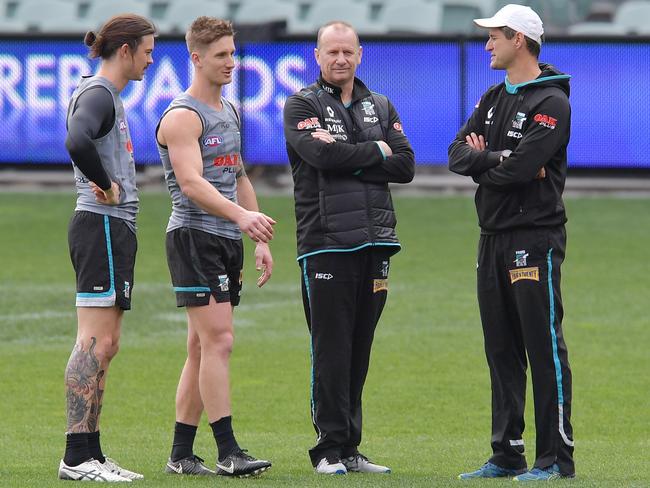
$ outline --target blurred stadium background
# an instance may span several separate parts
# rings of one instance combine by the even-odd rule
[[[144,471],[149,486],[181,486],[188,482],[162,475],[173,423],[175,383],[184,359],[185,317],[175,308],[164,257],[164,230],[170,210],[152,134],[159,116],[171,99],[189,83],[191,72],[182,36],[186,27],[198,14],[232,18],[237,32],[239,71],[225,94],[239,106],[243,117],[243,151],[264,210],[278,220],[274,278],[259,291],[247,241],[244,297],[236,315],[237,340],[232,365],[235,422],[244,446],[274,461],[274,469],[254,486],[330,486],[334,480],[314,479],[305,452],[314,439],[308,413],[309,346],[299,294],[290,178],[284,147],[281,110],[287,96],[318,76],[312,53],[317,26],[338,17],[359,27],[365,54],[358,74],[374,89],[390,96],[418,156],[417,176],[412,184],[394,188],[403,250],[392,262],[389,302],[378,331],[365,396],[365,453],[394,467],[392,477],[336,479],[336,486],[457,486],[456,473],[481,464],[489,452],[489,384],[475,295],[476,217],[470,197],[474,184],[447,172],[446,148],[486,87],[501,80],[504,73],[489,71],[484,32],[474,29],[471,18],[491,15],[505,3],[529,4],[542,15],[548,37],[540,58],[572,75],[572,130],[566,200],[569,216],[567,261],[563,267],[564,327],[574,372],[574,421],[578,475],[571,487],[650,487],[647,464],[650,400],[650,324],[647,311],[650,227],[650,139],[646,121],[650,102],[650,1],[538,0],[515,2],[496,0],[130,0],[0,0],[0,413],[0,487],[57,486],[56,467],[63,448],[64,406],[62,374],[75,335],[74,278],[67,254],[66,226],[74,205],[73,175],[64,145],[66,103],[81,74],[92,73],[98,64],[88,59],[82,36],[114,14],[130,10],[152,18],[161,31],[145,81],[130,84],[123,93],[133,136],[142,196],[133,311],[126,315],[120,357],[114,362],[103,414],[102,439],[107,452],[128,467]],[[212,440],[204,423],[197,438],[197,453],[212,461]],[[534,426],[529,396],[526,439],[529,457],[534,450]],[[193,486],[214,486],[214,480],[191,480]]]
[[[188,24],[199,12],[230,19],[239,24],[255,24],[276,21],[284,23],[288,34],[312,34],[322,23],[342,16],[355,25],[361,34],[417,33],[426,34],[448,33],[452,34],[476,32],[470,19],[489,15],[507,3],[528,4],[540,14],[549,34],[639,35],[650,34],[650,6],[647,0],[531,0],[527,1],[491,0],[332,0],[325,2],[310,0],[113,0],[109,2],[104,0],[1,0],[2,16],[0,20],[0,29],[5,32],[21,32],[58,33],[85,32],[88,27],[101,22],[114,13],[129,11],[144,15],[154,20],[164,34],[183,32]]]
[[[285,97],[314,80],[318,73],[312,54],[316,29],[326,21],[341,18],[358,27],[366,53],[358,74],[375,90],[387,94],[400,112],[403,124],[416,151],[419,170],[413,188],[445,190],[472,190],[465,180],[446,172],[446,148],[486,87],[501,80],[504,73],[490,70],[484,48],[485,34],[473,26],[472,18],[491,15],[509,0],[230,0],[0,0],[0,173],[0,185],[25,185],[44,180],[66,184],[70,169],[64,146],[66,105],[80,75],[94,71],[98,63],[87,58],[81,36],[118,12],[132,11],[152,18],[161,32],[154,53],[155,62],[142,83],[131,83],[123,93],[128,113],[141,180],[158,184],[162,175],[152,134],[159,116],[171,99],[190,82],[191,72],[183,40],[183,31],[196,16],[206,14],[232,19],[237,30],[239,70],[225,94],[239,106],[243,116],[243,157],[271,188],[287,190],[290,185],[281,122]],[[593,177],[569,180],[568,189],[646,192],[650,187],[644,177],[650,166],[650,138],[638,136],[650,102],[647,69],[650,56],[650,0],[533,0],[516,2],[532,6],[543,18],[548,38],[540,59],[572,75],[572,138],[568,156],[572,174]]]

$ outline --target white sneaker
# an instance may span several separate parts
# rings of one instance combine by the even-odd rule
[[[390,473],[391,469],[385,466],[379,465],[371,461],[365,456],[362,454],[358,453],[354,456],[342,459],[342,461],[348,472],[375,473]]]
[[[339,460],[332,459],[328,460],[326,457],[321,459],[317,466],[315,468],[316,473],[322,474],[339,475],[343,475],[347,473],[347,470],[344,464]]]
[[[58,478],[65,480],[92,481],[99,482],[131,482],[131,479],[125,478],[109,471],[97,460],[92,459],[73,467],[68,466],[61,460],[58,473]]]
[[[131,480],[135,480],[144,479],[143,475],[126,469],[119,466],[116,461],[110,458],[106,457],[105,461],[102,465],[106,470],[112,473],[127,479]]]

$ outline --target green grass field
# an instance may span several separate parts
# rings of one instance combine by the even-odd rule
[[[272,245],[276,266],[271,282],[261,290],[254,287],[256,276],[248,245],[243,300],[236,314],[236,343],[231,365],[234,426],[240,443],[257,456],[272,459],[273,469],[256,480],[194,479],[167,476],[161,472],[169,453],[174,417],[175,387],[184,358],[185,319],[183,310],[176,309],[164,256],[164,232],[170,205],[167,194],[148,193],[142,196],[133,310],[125,315],[120,353],[112,365],[104,401],[101,432],[104,451],[128,467],[145,473],[145,486],[461,486],[457,473],[481,465],[490,455],[490,391],[475,294],[475,267],[478,232],[472,200],[468,198],[395,198],[403,251],[392,260],[388,303],[378,329],[364,400],[364,453],[394,469],[391,475],[352,475],[330,479],[313,475],[306,452],[315,440],[309,417],[309,342],[300,300],[298,267],[295,261],[295,226],[290,197],[261,198],[262,208],[278,220],[277,236]],[[650,487],[650,321],[648,317],[650,219],[649,200],[619,199],[569,199],[568,250],[563,272],[564,326],[574,378],[573,420],[576,442],[577,479],[559,482],[575,487]],[[74,277],[67,253],[67,224],[75,202],[72,194],[0,193],[0,487],[39,487],[62,486],[55,476],[64,446],[65,413],[63,371],[75,338]],[[205,418],[197,435],[196,452],[213,463],[215,449]],[[526,439],[529,463],[534,453],[534,425],[529,391]],[[474,486],[506,486],[510,481],[469,482]]]

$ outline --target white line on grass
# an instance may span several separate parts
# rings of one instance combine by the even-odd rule
[[[68,312],[62,312],[47,311],[43,312],[37,312],[17,314],[0,314],[0,322],[13,322],[30,321],[46,319],[59,318],[74,318],[76,314],[75,315],[74,311]]]

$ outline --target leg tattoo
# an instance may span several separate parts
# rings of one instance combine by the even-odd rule
[[[81,344],[77,343],[73,350],[67,365],[65,376],[67,404],[67,433],[95,432],[98,418],[101,407],[103,391],[99,389],[99,384],[104,374],[104,370],[100,368],[100,363],[95,354],[96,338],[92,337],[88,351],[84,351]]]

